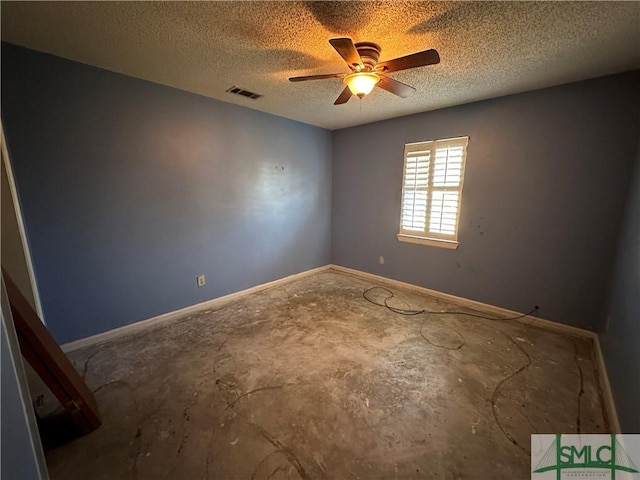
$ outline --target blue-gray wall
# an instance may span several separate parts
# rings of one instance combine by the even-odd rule
[[[600,333],[600,339],[623,431],[627,433],[640,433],[640,338],[640,150],[638,150],[633,186],[629,196],[625,212],[625,218],[618,246],[616,263],[612,279],[607,315],[610,319]]]
[[[191,305],[328,263],[330,258],[332,136],[329,131],[3,43],[2,48],[2,116],[31,248],[46,324],[60,343],[74,340]],[[196,275],[206,274],[207,286],[196,288]]]
[[[333,170],[332,259],[334,263],[523,312],[539,304],[541,317],[580,327],[596,329],[601,321],[619,227],[635,156],[640,125],[640,72],[632,72],[460,106],[341,130],[334,133]],[[404,143],[470,135],[459,229],[459,249],[453,250],[399,242],[396,238],[399,224]],[[377,263],[380,256],[385,256],[384,266]]]

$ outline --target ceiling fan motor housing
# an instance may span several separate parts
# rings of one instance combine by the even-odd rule
[[[378,62],[379,56],[380,56],[381,48],[378,44],[371,42],[359,42],[354,44],[358,52],[365,67],[363,70],[368,71],[373,71]]]

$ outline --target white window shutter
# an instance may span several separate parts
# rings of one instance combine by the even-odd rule
[[[457,242],[457,234],[468,136],[451,139],[417,143],[405,145],[405,155],[401,215],[399,238],[403,235],[418,238]]]
[[[430,151],[424,152],[416,152],[407,155],[405,169],[403,194],[402,225],[404,229],[419,232],[424,232],[426,227],[426,216],[428,187],[430,163]]]

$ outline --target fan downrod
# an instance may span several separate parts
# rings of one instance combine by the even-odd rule
[[[360,71],[373,71],[377,65],[381,50],[381,48],[378,44],[371,42],[358,42],[354,44],[357,51],[361,58],[364,68]]]

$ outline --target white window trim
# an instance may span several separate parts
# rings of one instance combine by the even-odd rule
[[[449,249],[455,249],[459,246],[458,237],[459,223],[462,201],[462,193],[464,182],[464,176],[466,165],[466,155],[469,136],[452,138],[405,144],[404,154],[403,171],[402,190],[399,232],[397,236],[398,241],[417,244],[433,246]],[[429,208],[433,191],[454,190],[458,191],[458,205],[455,223],[455,230],[453,235],[425,231],[424,233],[403,229],[402,222],[405,194],[407,162],[408,153],[430,150],[430,159],[429,178],[427,194],[428,194],[427,208]],[[463,158],[460,176],[460,183],[458,187],[448,187],[446,188],[433,186],[433,162],[435,162],[437,148],[444,145],[450,147],[461,146],[463,149]],[[426,218],[426,224],[425,228],[428,229],[428,218]]]
[[[397,239],[402,242],[425,245],[434,246],[449,249],[457,249],[460,242],[449,240],[432,238],[428,237],[414,236],[403,234],[397,234]]]

